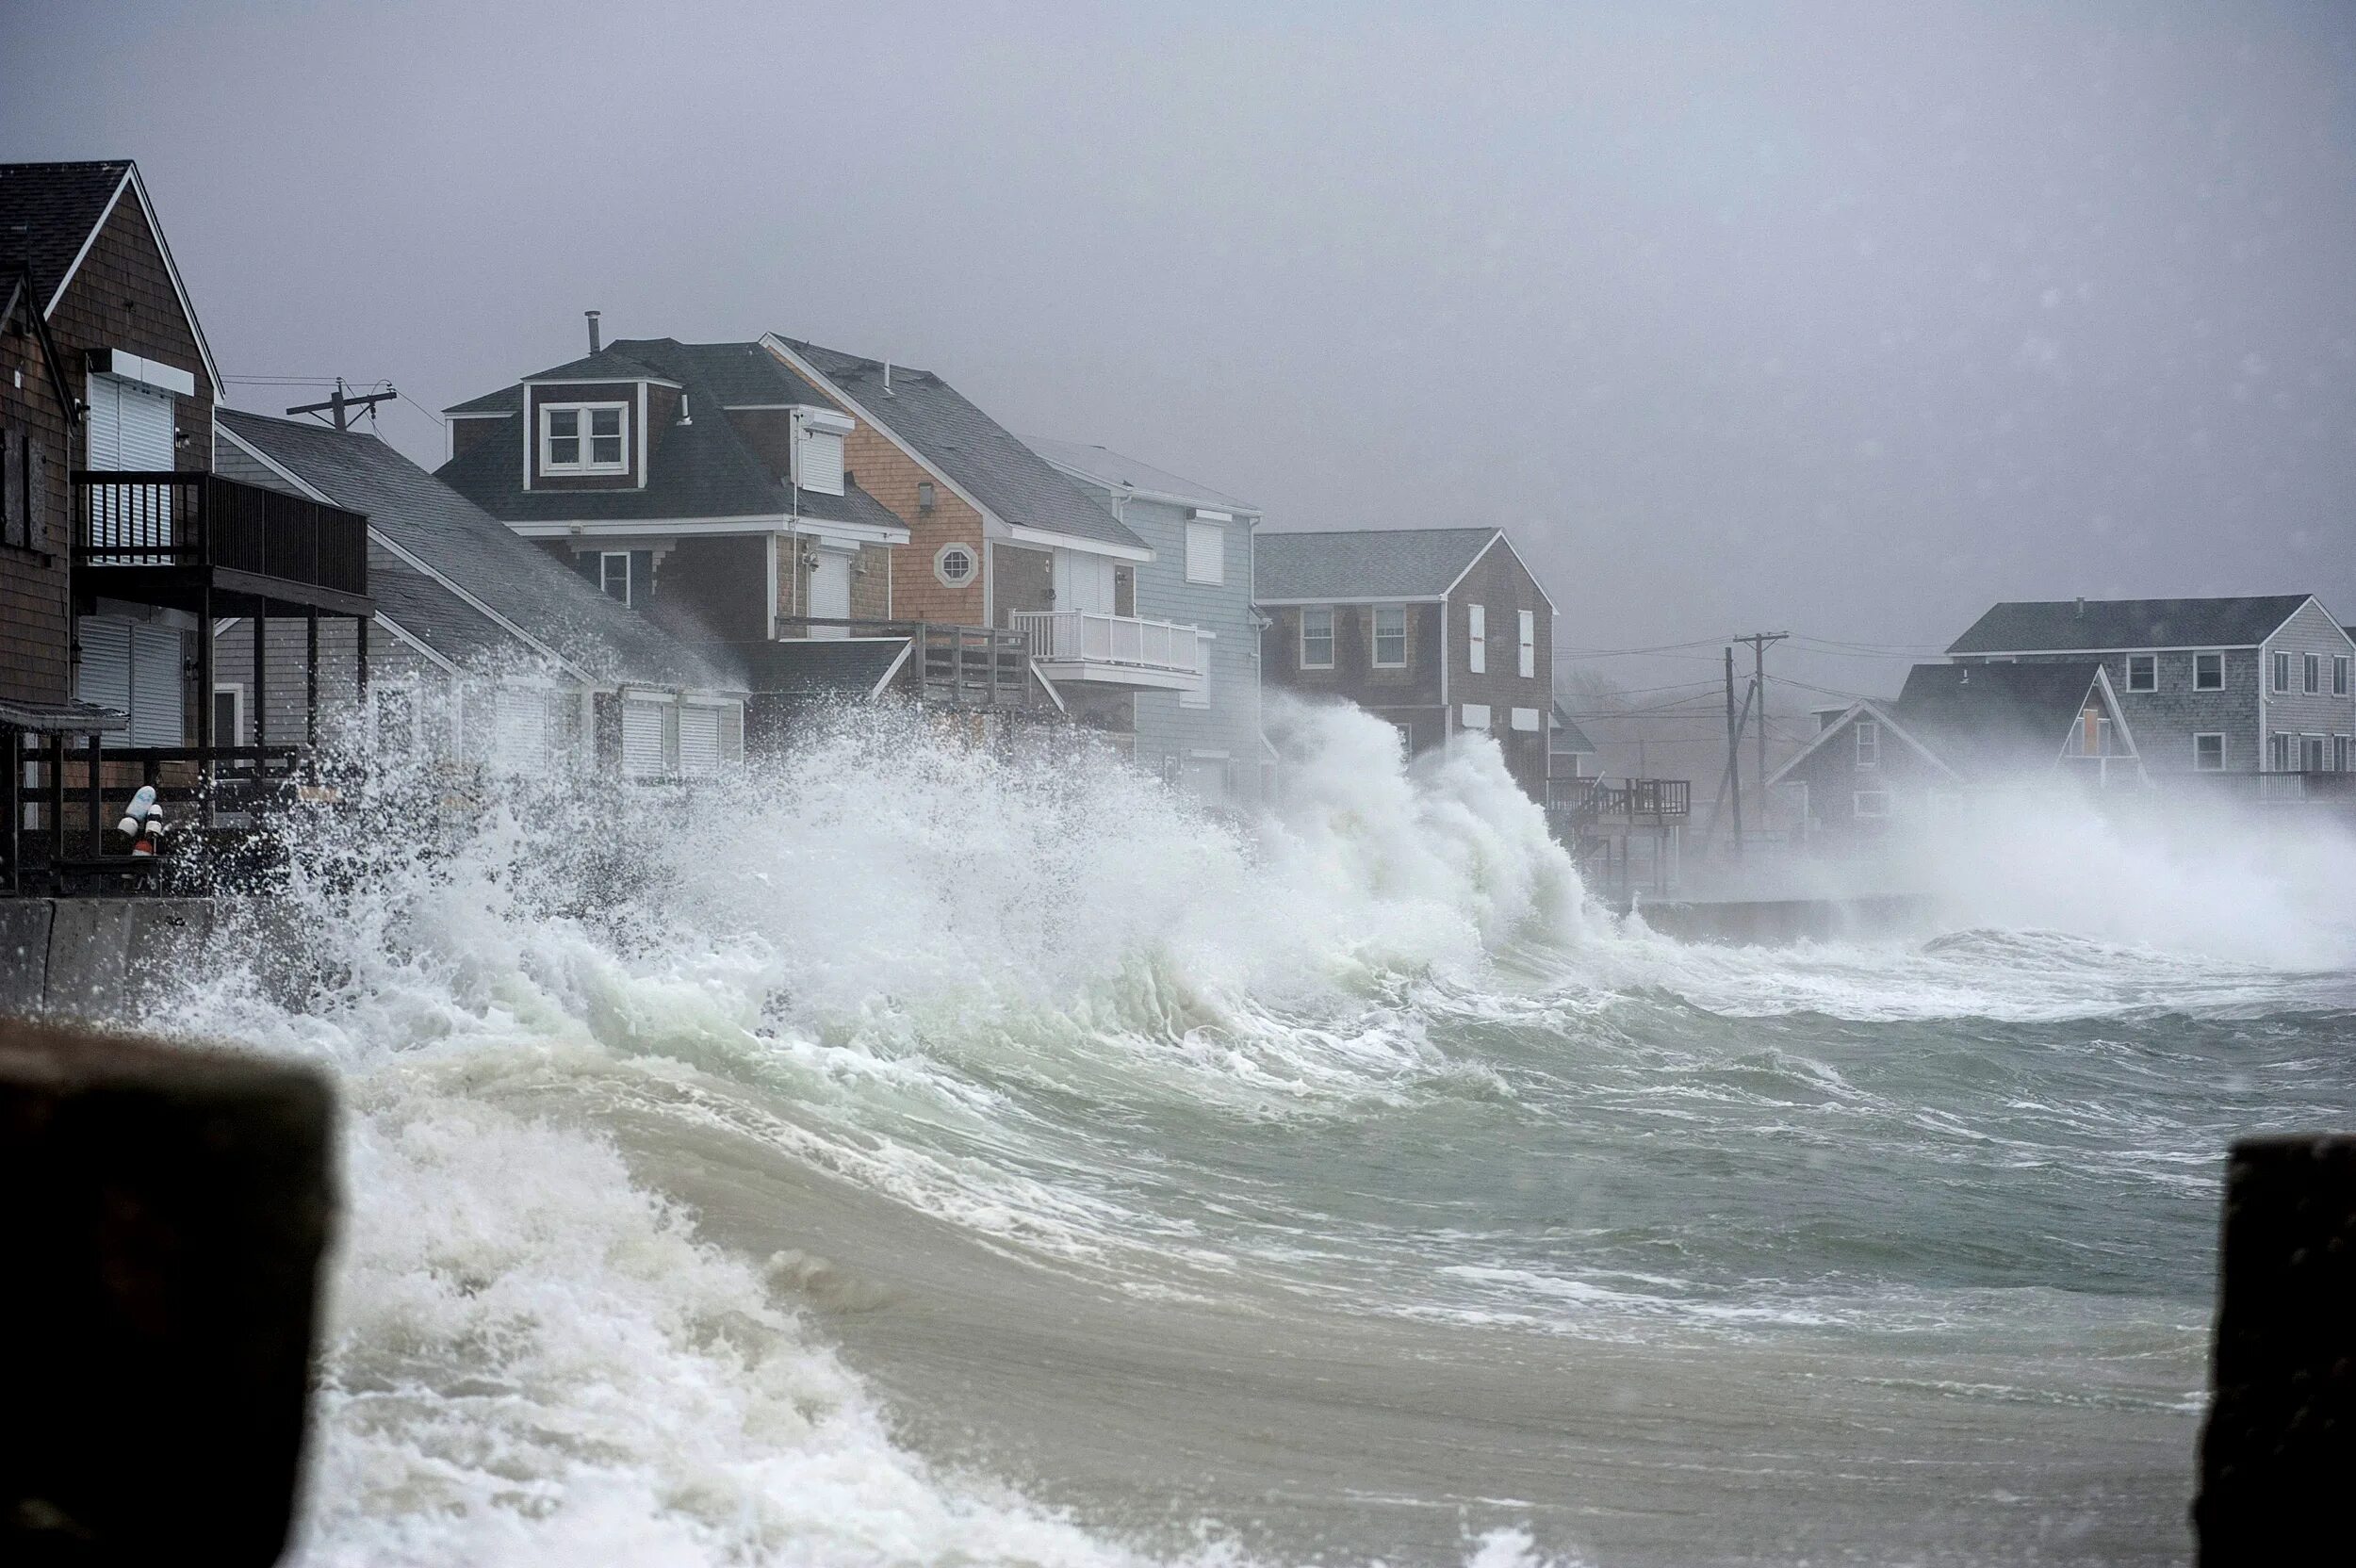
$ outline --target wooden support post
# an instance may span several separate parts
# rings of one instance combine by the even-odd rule
[[[90,855],[93,859],[103,855],[102,758],[102,737],[93,734],[88,738],[87,798],[89,824]]]
[[[0,729],[0,743],[5,743],[7,765],[5,778],[0,778],[0,812],[5,812],[7,825],[4,834],[0,834],[0,856],[5,856],[5,875],[0,877],[0,896],[12,896],[19,892],[24,825],[23,789],[25,752],[23,736],[14,729]]]
[[[249,702],[253,741],[256,746],[267,743],[268,690],[267,685],[267,601],[262,601],[253,619],[252,691]]]
[[[369,645],[372,616],[363,615],[355,620],[355,687],[364,703],[368,694],[369,683]]]
[[[306,612],[306,745],[316,747],[319,738],[319,615],[316,606],[309,606]]]
[[[64,779],[65,757],[65,736],[61,733],[52,733],[50,740],[49,784],[46,825],[50,828],[52,874],[54,879],[56,866],[64,860],[66,844],[64,820],[67,793]]]
[[[219,735],[216,721],[216,643],[211,587],[208,581],[200,589],[198,659],[199,709],[198,713],[198,745],[205,750],[237,743],[234,734],[225,743]],[[201,819],[207,829],[213,825],[213,795],[218,774],[218,763],[208,755],[200,766]]]

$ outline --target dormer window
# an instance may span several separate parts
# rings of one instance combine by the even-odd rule
[[[628,404],[617,402],[594,403],[545,403],[541,405],[541,471],[549,475],[618,474],[628,472],[625,433]]]

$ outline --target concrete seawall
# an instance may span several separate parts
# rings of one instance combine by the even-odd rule
[[[1933,914],[1933,901],[1924,895],[1880,895],[1841,899],[1791,899],[1711,901],[1639,901],[1632,910],[1654,931],[1681,939],[1725,945],[1782,945],[1803,940],[1856,939],[1904,936],[1926,931]]]
[[[223,943],[263,941],[282,957],[292,950],[289,944],[266,942],[270,924],[265,906],[193,898],[116,897],[0,899],[0,1016],[46,1016],[95,1021],[135,1020],[174,987],[224,968],[215,956]],[[301,978],[282,964],[272,989],[299,993],[303,988]]]

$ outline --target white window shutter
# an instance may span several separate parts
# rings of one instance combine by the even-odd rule
[[[625,775],[634,777],[655,777],[664,773],[664,704],[630,699],[623,704],[622,752]]]
[[[126,714],[131,713],[132,662],[130,623],[110,618],[85,616],[75,622],[75,637],[81,654],[75,680],[75,697],[81,701]],[[110,732],[104,739],[111,744],[127,744],[128,729]]]
[[[131,627],[131,740],[136,746],[177,747],[185,743],[185,658],[182,633],[176,628],[136,622]]]
[[[1224,528],[1219,524],[1189,520],[1186,526],[1186,579],[1188,582],[1218,585],[1224,583]]]
[[[1472,604],[1467,607],[1469,632],[1468,655],[1470,672],[1475,673],[1486,673],[1486,640],[1485,605]]]

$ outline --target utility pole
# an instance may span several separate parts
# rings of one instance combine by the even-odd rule
[[[1728,751],[1726,780],[1731,807],[1732,853],[1735,858],[1742,858],[1743,840],[1739,760],[1740,727],[1736,711],[1734,694],[1733,651],[1730,644],[1725,649],[1725,694],[1727,744]]]
[[[1756,632],[1735,638],[1734,642],[1748,643],[1754,650],[1753,692],[1758,727],[1756,748],[1758,787],[1762,791],[1758,816],[1759,826],[1765,827],[1767,815],[1766,790],[1768,736],[1763,659],[1765,647],[1786,639],[1790,634],[1786,632],[1768,633]]]
[[[287,408],[286,412],[290,416],[326,412],[332,413],[334,428],[340,432],[348,430],[352,413],[371,409],[378,402],[392,400],[399,396],[397,389],[387,386],[384,390],[362,394],[348,394],[344,379],[338,376],[332,398],[323,401]]]

